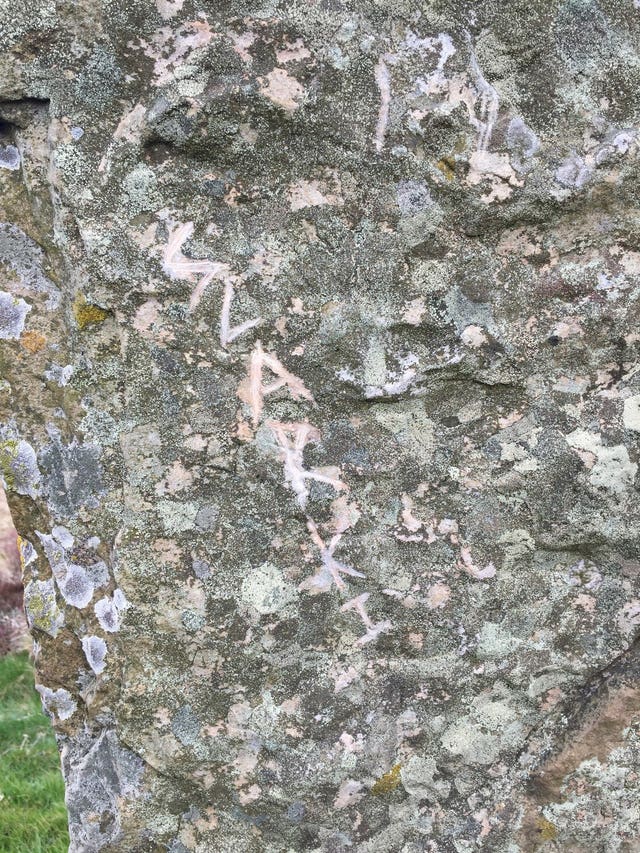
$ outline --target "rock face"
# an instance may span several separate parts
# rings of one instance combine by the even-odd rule
[[[637,851],[639,737],[636,639],[640,624],[640,505],[638,501],[640,229],[640,11],[632,0],[433,0],[309,0],[305,3],[184,0],[37,0],[3,7],[0,31],[0,211],[1,468],[21,543],[27,617],[36,642],[39,689],[59,736],[74,851],[190,851],[418,853],[422,851]]]

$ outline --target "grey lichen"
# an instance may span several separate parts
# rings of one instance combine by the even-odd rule
[[[37,684],[36,688],[41,697],[43,707],[45,711],[62,721],[69,720],[77,710],[77,704],[69,692],[65,688],[60,688],[53,690],[41,684]]]
[[[82,733],[75,740],[63,739],[61,753],[63,770],[67,784],[66,798],[72,842],[70,849],[75,853],[91,850],[100,851],[108,845],[117,843],[123,838],[122,812],[127,802],[139,797],[144,765],[142,760],[119,742],[114,730],[106,728],[97,737],[88,732]]]
[[[43,294],[47,296],[46,307],[51,310],[58,308],[61,297],[60,289],[44,272],[46,257],[41,247],[18,227],[10,223],[2,222],[0,226],[0,263],[7,266],[17,277],[21,288],[34,295]]]
[[[13,145],[8,145],[6,146],[0,146],[0,167],[14,172],[20,168],[21,160],[19,150]]]
[[[42,449],[39,456],[44,478],[44,482],[49,504],[55,517],[66,518],[74,515],[83,507],[96,508],[99,504],[99,499],[103,491],[102,472],[100,461],[101,449],[95,444],[82,444],[75,440],[68,445],[64,445],[56,432],[52,431],[50,444]]]

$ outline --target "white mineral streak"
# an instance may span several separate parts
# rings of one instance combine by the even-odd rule
[[[477,151],[487,151],[498,115],[499,101],[499,96],[495,88],[485,78],[478,64],[475,54],[472,52],[470,58],[470,68],[473,81],[478,94],[479,117],[471,116],[472,123],[476,126],[478,132]]]

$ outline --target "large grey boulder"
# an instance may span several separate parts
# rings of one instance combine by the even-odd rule
[[[36,644],[39,690],[57,731],[66,781],[73,851],[417,853],[421,851],[636,850],[640,831],[635,640],[640,626],[638,436],[640,432],[639,291],[640,11],[632,0],[264,2],[184,0],[3,3],[0,22],[0,219],[1,469],[21,542],[27,616]]]

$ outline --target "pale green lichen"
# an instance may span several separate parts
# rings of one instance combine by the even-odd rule
[[[65,621],[63,610],[58,609],[53,578],[45,581],[35,580],[30,581],[25,587],[24,594],[24,604],[28,622],[30,627],[44,632],[55,638]]]
[[[4,429],[5,437],[0,439],[0,471],[4,487],[11,491],[34,498],[40,493],[41,483],[41,475],[39,470],[35,451],[29,443],[17,437],[7,437],[7,433],[12,431]]]

